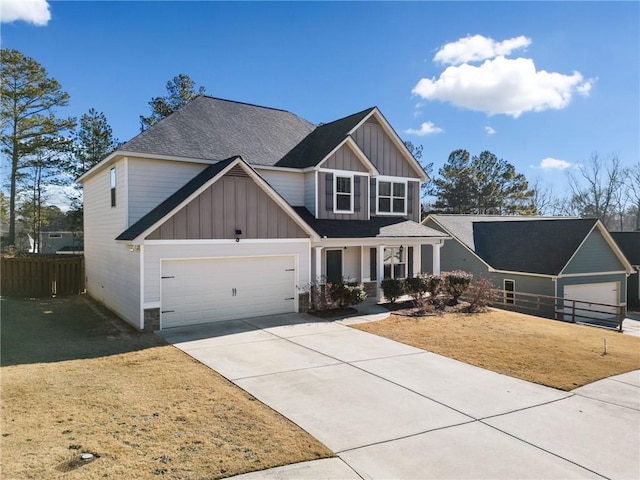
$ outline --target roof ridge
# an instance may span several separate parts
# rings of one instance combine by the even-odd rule
[[[374,106],[373,106],[360,111],[337,119],[330,122],[324,123],[317,125],[317,129],[322,127],[331,125],[337,122],[345,120],[352,117],[362,115],[363,113],[372,111],[378,107]]]
[[[192,100],[194,100],[199,97],[202,97],[207,99],[220,101],[253,107],[277,111],[290,114],[302,119],[313,125],[311,122],[309,122],[296,114],[288,110],[262,105],[234,100],[222,98],[204,94],[200,94]]]

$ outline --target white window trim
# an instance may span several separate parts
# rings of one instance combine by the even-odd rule
[[[503,279],[504,303],[506,305],[515,305],[516,287],[516,281],[512,279]],[[506,288],[506,284],[507,282],[511,282],[513,286],[513,290],[508,292]],[[509,295],[511,295],[511,298],[508,298]]]
[[[400,215],[405,216],[407,215],[408,199],[408,181],[397,177],[376,177],[376,196],[375,200],[376,204],[376,215],[381,215],[396,216]],[[393,183],[403,183],[405,187],[404,206],[404,212],[383,212],[379,210],[379,194],[380,190],[379,186],[380,182],[392,183],[391,188],[390,206],[393,211]]]
[[[341,173],[333,173],[333,213],[340,214],[354,214],[354,198],[355,194],[354,189],[355,189],[354,174],[348,173],[349,174]],[[350,210],[338,210],[337,201],[338,194],[337,189],[337,182],[338,178],[348,178],[351,184],[350,203]]]

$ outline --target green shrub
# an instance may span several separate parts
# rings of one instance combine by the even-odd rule
[[[405,288],[404,281],[399,279],[385,279],[381,282],[381,286],[384,295],[391,303],[395,303],[397,299],[405,293]]]
[[[459,270],[455,270],[447,273],[445,275],[444,287],[446,291],[451,298],[452,304],[457,304],[459,297],[465,293],[469,287],[473,276],[471,273]]]
[[[337,304],[341,309],[352,305],[357,305],[361,303],[365,300],[366,296],[362,286],[356,283],[349,283],[342,282],[338,283],[326,283],[326,289],[333,304]]]
[[[411,277],[404,280],[405,288],[406,293],[412,297],[414,301],[421,299],[427,293],[428,289],[426,278],[420,275],[419,276]]]
[[[427,291],[432,299],[435,299],[442,291],[444,284],[444,280],[442,276],[438,275],[431,274],[427,274],[424,277],[426,283]]]

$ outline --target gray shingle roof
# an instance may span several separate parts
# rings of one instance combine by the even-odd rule
[[[273,165],[281,159],[316,128],[314,125],[287,111],[253,105],[205,96],[199,96],[180,109],[124,144],[118,150],[125,151],[220,161],[240,154],[247,163],[257,165]]]
[[[239,157],[234,157],[216,163],[206,168],[181,188],[118,236],[115,240],[129,241],[133,240],[157,222],[161,220],[209,180],[214,177],[230,164]]]
[[[635,231],[633,232],[611,232],[611,235],[625,256],[632,265],[640,265],[640,231]]]
[[[373,107],[363,111],[326,124],[320,125],[303,140],[284,156],[276,165],[281,167],[304,168],[317,165],[323,159],[341,142],[346,138],[348,133],[369,114],[375,109]]]
[[[509,222],[522,221],[545,220],[566,220],[570,217],[521,216],[480,215],[448,214],[431,214],[428,216],[438,223],[465,245],[473,251],[475,250],[474,239],[474,232],[473,227],[475,223],[482,222]]]
[[[369,220],[353,220],[349,221],[339,220],[317,219],[304,207],[294,207],[294,209],[306,223],[322,237],[331,238],[363,238],[386,237],[415,237],[446,238],[448,235],[402,217],[373,217]]]
[[[551,220],[478,222],[473,222],[473,234],[476,254],[495,269],[558,276],[598,221],[594,219],[555,219]]]

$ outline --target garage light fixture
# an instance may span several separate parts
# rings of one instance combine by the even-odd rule
[[[242,230],[240,229],[235,229],[236,238],[236,242],[239,242],[240,238],[238,237],[242,235]]]

